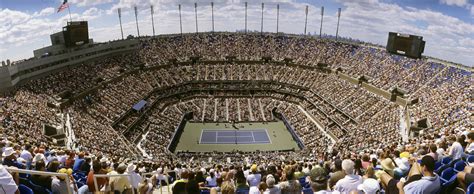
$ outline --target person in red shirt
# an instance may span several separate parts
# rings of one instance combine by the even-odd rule
[[[104,170],[103,170],[101,165],[99,161],[95,160],[94,159],[93,164],[92,171],[89,171],[87,178],[86,183],[88,187],[89,192],[96,192],[94,182],[93,175],[96,174],[106,174],[108,173]],[[107,185],[109,181],[108,178],[104,177],[96,177],[97,185],[99,190],[103,187]]]
[[[68,158],[66,160],[65,164],[65,168],[71,168],[72,170],[75,160],[74,160],[75,158],[75,154],[72,150],[69,154]]]

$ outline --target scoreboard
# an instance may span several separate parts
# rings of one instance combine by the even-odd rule
[[[421,54],[424,52],[425,42],[422,36],[411,35],[398,33],[394,32],[389,32],[388,42],[387,43],[386,50],[391,53],[396,54],[402,55],[413,58],[421,58]]]
[[[88,25],[87,21],[76,21],[72,22],[68,22],[67,26],[63,27],[63,34],[66,47],[72,47],[81,45],[89,43],[88,26]]]

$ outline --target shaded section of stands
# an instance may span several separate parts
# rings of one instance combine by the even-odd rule
[[[189,119],[190,121],[193,117],[193,112],[188,112],[183,115],[179,124],[175,130],[175,131],[169,145],[168,146],[168,150],[173,153],[174,153],[175,150],[179,142],[179,140],[184,130],[186,124]]]

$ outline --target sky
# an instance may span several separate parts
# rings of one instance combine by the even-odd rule
[[[215,31],[234,31],[244,29],[244,2],[248,1],[248,29],[260,31],[261,3],[264,2],[264,31],[271,32],[276,32],[276,4],[280,6],[279,32],[302,34],[304,30],[305,6],[309,6],[307,31],[313,34],[319,34],[321,18],[321,6],[325,6],[323,22],[323,33],[335,36],[337,23],[337,9],[342,8],[339,31],[340,36],[351,38],[386,46],[389,31],[423,36],[426,42],[424,55],[430,56],[474,67],[474,0],[290,0],[69,0],[71,16],[73,20],[87,20],[89,25],[89,37],[93,38],[95,42],[102,42],[121,38],[117,9],[121,8],[124,35],[137,35],[133,6],[137,6],[140,35],[153,35],[150,9],[150,5],[154,6],[154,14],[155,34],[180,33],[178,4],[182,4],[182,12],[183,32],[195,32],[195,20],[194,3],[197,2],[198,26],[200,32],[212,30],[210,1],[214,2]],[[33,50],[51,45],[49,34],[60,31],[70,17],[67,10],[57,13],[57,9],[63,0],[0,0],[0,61],[8,59],[13,61],[33,57]]]

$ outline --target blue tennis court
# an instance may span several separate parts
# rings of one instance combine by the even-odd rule
[[[271,143],[266,129],[242,130],[231,130],[233,131],[225,130],[209,130],[203,129],[201,135],[200,144],[267,144]]]

